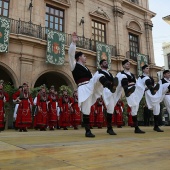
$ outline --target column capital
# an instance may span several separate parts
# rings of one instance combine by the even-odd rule
[[[113,12],[114,16],[118,16],[117,17],[123,18],[124,12],[122,8],[118,6],[113,6]]]

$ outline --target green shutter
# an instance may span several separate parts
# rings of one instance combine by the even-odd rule
[[[97,67],[100,68],[99,62],[101,61],[99,60],[106,59],[108,63],[108,69],[112,68],[111,67],[111,50],[110,46],[103,43],[96,42],[97,56]]]
[[[138,52],[137,57],[137,66],[138,72],[138,76],[141,75],[142,75],[142,71],[141,67],[145,65],[146,64],[148,64],[148,56],[147,55],[139,54]]]
[[[49,63],[57,65],[63,65],[65,60],[65,34],[63,33],[51,30],[47,30],[47,55],[46,62]]]
[[[6,18],[0,17],[0,52],[8,52],[9,41],[10,27],[10,19]]]

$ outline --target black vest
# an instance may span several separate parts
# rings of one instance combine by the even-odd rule
[[[77,84],[87,81],[89,81],[92,77],[92,75],[89,69],[87,69],[80,64],[76,63],[74,70],[73,69],[72,73],[74,80],[76,83]]]
[[[111,82],[113,82],[113,77],[111,73],[110,72],[106,73],[106,72],[100,69],[97,71],[101,74],[105,75],[106,79],[110,81]],[[109,73],[109,74],[108,75],[108,73]]]
[[[129,83],[136,83],[136,79],[134,75],[134,74],[131,73],[131,76],[123,71],[122,70],[121,74],[125,74],[127,76],[128,82]]]
[[[150,76],[147,77],[149,77],[151,81],[151,85],[154,86],[154,79]],[[147,76],[142,75],[143,76],[138,76],[142,79]]]
[[[162,83],[162,84],[169,83],[163,78],[161,79]]]

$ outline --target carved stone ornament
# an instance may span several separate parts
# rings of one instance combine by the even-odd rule
[[[51,1],[56,2],[67,7],[69,7],[71,3],[70,4],[70,0],[53,0]]]
[[[84,2],[84,0],[78,0],[76,1],[83,4]]]
[[[152,27],[153,27],[152,21],[148,20],[146,20],[144,24],[145,24],[145,29],[148,29],[152,31]]]
[[[96,9],[88,14],[92,15],[91,16],[97,17],[106,21],[110,21],[110,19],[106,12],[101,8],[99,6],[98,9]]]
[[[123,18],[124,12],[122,8],[117,6],[114,6],[113,8],[113,12],[114,16],[117,16]]]
[[[142,34],[142,29],[143,31],[141,24],[136,20],[133,19],[128,21],[127,22],[126,26],[128,30],[129,29],[138,33]]]

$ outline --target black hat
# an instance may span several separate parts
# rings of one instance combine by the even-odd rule
[[[164,70],[163,73],[163,75],[170,72],[169,70]]]
[[[81,52],[77,52],[75,55],[75,59],[76,59],[84,54],[80,51]]]
[[[105,61],[107,60],[103,59],[99,62],[100,65]]]
[[[142,68],[142,70],[143,70],[149,66],[146,64],[140,68]]]
[[[129,62],[129,60],[125,59],[126,60],[122,61],[122,65],[123,65]]]

